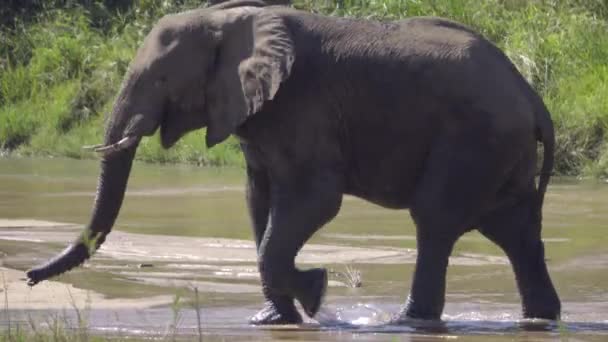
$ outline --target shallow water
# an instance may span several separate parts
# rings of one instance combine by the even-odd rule
[[[56,280],[100,294],[100,298],[144,301],[149,297],[168,296],[167,303],[150,308],[105,306],[102,299],[92,301],[89,321],[92,328],[108,334],[149,335],[172,333],[169,324],[179,315],[178,335],[197,334],[197,324],[191,288],[198,287],[203,333],[211,338],[273,340],[343,340],[355,338],[365,340],[439,340],[457,338],[501,341],[515,337],[536,340],[567,338],[601,341],[608,338],[608,210],[608,185],[595,182],[581,182],[565,179],[552,182],[546,201],[543,233],[550,272],[562,300],[562,323],[521,321],[519,300],[510,266],[501,251],[477,233],[468,233],[458,243],[450,261],[446,307],[442,324],[432,325],[417,323],[394,327],[386,324],[391,315],[398,311],[408,292],[415,259],[414,227],[407,212],[386,209],[346,196],[339,216],[315,235],[298,257],[298,264],[304,268],[322,266],[330,268],[330,285],[322,312],[314,319],[299,327],[263,328],[247,326],[247,318],[260,308],[261,297],[243,191],[244,172],[237,169],[205,169],[186,166],[161,166],[135,163],[124,205],[115,228],[108,241],[90,263]],[[24,270],[60,250],[88,220],[98,173],[97,162],[59,159],[0,159],[0,220],[32,219],[68,223],[48,226],[33,224],[0,227],[0,252],[3,267]],[[55,314],[74,319],[74,311],[34,305],[27,298],[21,301],[9,293],[12,320],[24,320],[27,315],[40,318]],[[352,287],[346,275],[347,266],[360,272],[361,287]],[[171,296],[181,295],[180,308],[170,308]]]

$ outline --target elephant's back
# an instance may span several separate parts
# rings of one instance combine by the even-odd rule
[[[286,22],[298,43],[303,46],[302,52],[311,51],[327,53],[338,58],[361,57],[387,58],[393,60],[416,56],[435,56],[439,58],[457,58],[464,57],[468,48],[476,44],[485,44],[486,40],[480,35],[471,29],[459,23],[447,19],[436,17],[414,17],[393,21],[382,21],[357,18],[345,18],[319,15],[291,9],[281,8],[277,10],[286,18]]]

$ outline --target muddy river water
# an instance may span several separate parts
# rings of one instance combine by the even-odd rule
[[[89,218],[99,166],[96,161],[0,158],[0,269],[4,304],[0,317],[2,327],[33,319],[45,324],[51,316],[74,320],[77,311],[86,315],[91,330],[103,334],[134,335],[197,335],[199,326],[195,307],[199,309],[201,333],[209,340],[395,340],[406,341],[455,339],[486,341],[566,339],[592,341],[608,341],[608,185],[597,182],[582,182],[565,179],[555,180],[550,186],[545,206],[543,234],[550,271],[562,302],[562,322],[523,321],[514,276],[502,252],[476,232],[468,233],[458,243],[450,260],[447,284],[447,301],[442,323],[428,324],[416,323],[400,326],[386,325],[387,320],[398,311],[408,293],[416,254],[413,225],[407,212],[384,209],[352,197],[346,197],[338,217],[313,237],[298,256],[298,265],[303,268],[322,266],[330,268],[330,284],[324,306],[317,317],[300,326],[265,328],[248,326],[247,319],[260,308],[262,299],[255,264],[255,253],[244,202],[244,172],[239,169],[209,169],[186,166],[164,166],[135,163],[124,204],[114,231],[94,258],[83,267],[30,289],[25,284],[23,271],[53,255],[73,239]],[[198,301],[194,295],[194,288],[198,289]]]

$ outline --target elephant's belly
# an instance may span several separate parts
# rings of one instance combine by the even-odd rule
[[[390,179],[378,180],[363,183],[359,182],[359,183],[351,187],[347,193],[384,207],[394,209],[404,209],[410,206],[413,194],[415,190],[415,183],[404,181],[404,179],[396,179],[392,181]]]
[[[394,209],[404,209],[409,208],[411,200],[410,196],[406,196],[402,193],[394,193],[384,192],[386,193],[381,193],[367,194],[359,196],[355,194],[355,196],[359,197],[366,200],[370,202],[387,208]]]
[[[409,144],[397,143],[395,138],[385,144],[374,146],[369,153],[361,153],[356,160],[352,161],[347,172],[348,188],[353,195],[378,205],[389,208],[400,209],[408,208],[411,204],[419,181],[424,169],[426,154],[426,148],[412,149],[404,149]],[[421,143],[416,144],[412,143],[408,146],[421,146]]]

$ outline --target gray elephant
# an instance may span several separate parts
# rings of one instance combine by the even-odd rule
[[[471,29],[442,18],[421,17],[392,22],[327,17],[253,0],[236,0],[164,17],[155,25],[136,54],[117,98],[106,131],[104,144],[95,149],[103,154],[96,198],[90,221],[81,236],[55,258],[26,273],[32,285],[80,265],[104,241],[119,214],[136,148],[142,136],[151,136],[159,127],[163,147],[170,148],[186,133],[206,126],[206,145],[211,148],[233,134],[240,140],[247,167],[246,196],[258,253],[258,263],[266,304],[249,322],[256,324],[300,323],[302,319],[294,304],[297,299],[310,318],[318,312],[327,286],[327,272],[323,269],[299,270],[295,265],[295,256],[308,239],[338,213],[344,193],[353,195],[387,208],[409,210],[417,228],[417,261],[409,296],[395,322],[411,318],[439,319],[444,308],[446,268],[454,244],[463,233],[476,229],[503,249],[513,265],[525,317],[559,319],[560,301],[548,274],[541,237],[541,211],[554,160],[554,131],[550,115],[542,100],[499,49]],[[538,187],[535,181],[538,140],[544,144],[543,160]]]

